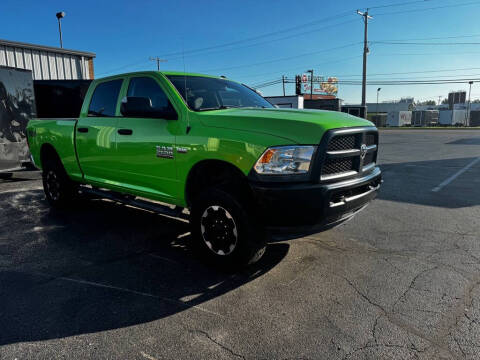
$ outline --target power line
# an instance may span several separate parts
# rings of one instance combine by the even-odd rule
[[[308,27],[322,22],[326,22],[351,15],[350,11],[347,11],[334,15],[299,25],[280,30],[251,37],[231,42],[224,43],[201,48],[194,49],[190,50],[186,50],[183,54],[188,54],[200,52],[213,49],[231,46],[254,40],[263,39],[261,38],[270,37],[279,34],[302,28]],[[180,55],[182,55],[182,52],[174,52],[162,55],[165,57]]]
[[[427,53],[401,53],[379,54],[375,54],[375,56],[419,56],[442,55],[453,55],[480,54],[480,52],[458,52],[450,54],[448,53],[429,52]],[[238,76],[246,79],[265,75],[280,74],[280,73],[308,67],[312,67],[309,63],[308,65],[279,69],[281,70],[265,73],[259,73],[243,75]],[[360,55],[351,57],[335,59],[329,61],[314,65],[313,66],[316,67],[331,63],[344,61],[358,58],[363,56]],[[414,72],[390,73],[372,74],[368,74],[369,76],[386,75],[405,74]],[[475,70],[479,68],[465,68],[461,69],[453,69],[447,71],[466,70]],[[335,75],[339,77],[342,76],[361,76],[363,75],[352,74],[347,75]]]
[[[470,55],[475,54],[480,54],[480,52],[461,52],[449,53],[441,52],[438,52],[434,53],[389,53],[384,54],[380,53],[381,54],[375,54],[376,57],[381,56],[385,57],[394,56],[429,56],[433,55],[450,56],[454,56],[470,54]]]
[[[252,87],[256,87],[257,85],[261,85],[265,83],[268,83],[276,81],[282,81],[277,78],[272,78],[274,79],[264,80],[263,81],[256,83],[252,84]],[[286,76],[285,75],[284,80],[287,82],[287,84],[290,79]]]
[[[169,57],[171,60],[176,59],[188,54],[225,47],[250,41],[272,36],[283,33],[307,27],[312,26],[319,23],[326,22],[336,19],[351,16],[354,9],[307,23],[268,33],[227,43],[197,49],[187,50],[184,52],[176,52],[164,54],[163,57]],[[277,41],[303,35],[325,29],[326,27],[322,27],[322,28],[285,37],[242,47],[241,48],[256,46],[273,41]],[[372,8],[382,8],[386,7],[407,5],[415,3],[420,3],[428,0],[416,1],[397,3],[386,5],[369,7]],[[107,74],[118,70],[138,65],[145,62],[141,60],[134,63],[125,65],[100,74],[99,75]],[[342,25],[356,20],[352,20],[328,26]],[[176,57],[171,57],[171,56],[179,55]],[[430,1],[436,1],[434,0],[429,0]]]
[[[456,71],[475,70],[480,70],[480,67],[471,67],[469,68],[463,68],[447,69],[427,70],[417,71],[401,72],[379,73],[369,74],[369,76],[375,76],[392,75],[396,75],[417,74],[429,73],[444,72]],[[337,77],[359,76],[361,76],[362,75],[356,74],[351,74],[345,75],[347,74],[335,75]]]
[[[469,35],[449,36],[443,37],[439,37],[419,38],[399,39],[388,39],[374,40],[371,42],[377,42],[375,41],[382,42],[393,42],[397,41],[399,42],[410,41],[427,40],[431,40],[450,39],[463,38],[480,37],[480,34],[473,34]]]
[[[251,41],[273,36],[303,28],[313,26],[318,23],[331,21],[335,19],[352,16],[351,12],[352,10],[337,14],[303,24],[272,32],[231,42],[211,46],[207,47],[194,49],[185,51],[184,54],[181,52],[175,52],[163,55],[166,56],[170,56],[181,55],[198,53],[219,48],[225,48],[234,45],[245,43]],[[379,16],[395,14],[416,11],[424,11],[444,8],[480,4],[479,0],[478,1],[470,2],[426,8],[420,8],[397,12],[375,14]],[[303,35],[312,32],[319,31],[324,28],[318,29],[291,35],[281,38],[254,44],[244,46],[240,48],[243,48],[255,46],[274,41],[279,41],[285,39]],[[108,74],[123,69],[144,64],[146,60],[140,60],[136,62],[128,64],[103,72],[97,75],[101,75]],[[409,1],[407,2],[403,2],[369,7],[372,9],[379,8],[385,8],[397,6],[404,6],[423,2],[425,1]],[[355,20],[351,20],[343,23],[352,22]],[[229,51],[234,49],[225,49]],[[336,24],[341,26],[342,23]]]
[[[270,63],[284,61],[307,56],[318,54],[324,52],[345,48],[360,44],[360,42],[352,43],[332,48],[327,49],[323,49],[319,51],[310,52],[292,56],[288,57],[279,58],[271,60],[260,62],[248,64],[233,66],[229,67],[201,70],[202,72],[206,72],[224,70],[228,70],[246,67],[257,66],[259,65],[270,64]]]
[[[456,77],[461,76],[464,78],[447,79],[443,78],[439,79],[435,77],[413,78],[395,78],[377,79],[367,82],[367,84],[379,84],[394,83],[392,84],[401,83],[425,83],[423,82],[447,83],[460,81],[464,82],[469,81],[474,78],[480,76],[480,74],[459,74],[450,76],[446,75],[444,77]],[[273,79],[273,80],[262,82],[251,86],[256,88],[260,87],[269,86],[277,83],[281,83],[283,79]],[[336,82],[343,83],[362,84],[361,80],[351,79],[341,79]],[[295,83],[295,81],[291,78],[285,78],[285,83]]]
[[[288,32],[315,25],[319,23],[326,22],[345,17],[352,16],[351,12],[356,9],[351,10],[332,15],[327,17],[299,25],[251,37],[221,44],[214,45],[206,47],[188,50],[181,52],[176,52],[164,54],[163,57],[179,56],[206,51],[209,50],[226,47],[264,38],[269,37]],[[427,1],[436,1],[434,0],[418,0],[414,1],[404,2],[370,7],[370,9],[409,5],[417,3],[423,3]],[[431,10],[441,8],[475,4],[480,3],[477,1],[475,2],[471,2],[427,8],[421,8],[417,11]],[[381,15],[386,15],[390,13],[378,14]],[[412,12],[416,10],[408,10]]]
[[[272,82],[261,84],[254,86],[252,84],[252,88],[256,88],[256,89],[270,86],[272,85],[281,84],[283,83],[282,80],[278,80],[274,82]],[[291,83],[286,81],[285,81],[285,83]]]
[[[327,61],[320,63],[312,65],[311,64],[293,67],[286,69],[285,68],[280,70],[267,73],[259,73],[251,75],[246,76],[242,75],[239,76],[239,78],[245,79],[267,75],[278,74],[289,71],[295,71],[301,69],[305,69],[308,67],[317,67],[333,63],[337,64],[338,63],[348,61],[353,59],[357,59],[362,57],[362,55],[358,55],[356,56],[339,58],[335,59],[331,59]]]
[[[139,60],[133,63],[126,64],[115,68],[113,68],[107,71],[97,74],[97,76],[100,76],[112,73],[113,72],[117,72],[115,71],[121,70],[135,66],[136,66],[142,63],[142,64],[145,63],[146,64],[148,60],[147,60],[144,58],[141,59],[143,60]]]
[[[286,36],[276,39],[274,39],[258,43],[217,51],[209,51],[203,54],[221,53],[221,52],[252,47],[283,40],[316,32],[321,31],[334,26],[338,26],[353,22],[354,20],[347,21],[333,24],[316,29]],[[168,58],[170,60],[183,58],[185,54],[195,52],[202,50],[214,49],[215,47],[211,47],[187,51],[184,54],[180,52],[163,55]],[[103,72],[97,75],[102,75],[107,74],[123,69],[131,67],[146,63],[144,59],[132,63],[128,64]],[[312,26],[312,24],[320,22],[326,19],[322,19],[313,22],[279,31],[277,33],[287,32],[293,29],[304,27]],[[253,38],[250,38],[226,44],[219,45],[218,47],[226,47],[234,44],[235,43],[242,43],[247,41]],[[259,38],[269,36],[273,36],[274,33],[268,33],[254,38]],[[169,56],[172,55],[178,55],[179,56]],[[191,57],[196,55],[190,55]]]
[[[469,68],[441,69],[433,70],[412,71],[406,72],[399,72],[379,73],[367,74],[370,76],[395,75],[419,74],[426,73],[447,72],[454,71],[479,70],[480,68],[476,67],[471,67]],[[265,73],[264,72],[251,75],[247,76],[240,75],[241,78],[246,79],[265,75],[274,74],[279,74],[279,73],[308,67],[312,67],[309,63],[308,65],[300,66],[294,68],[282,69],[273,72]],[[430,55],[441,55],[444,53],[393,53],[391,54],[376,54],[376,56],[401,56]],[[316,67],[331,63],[335,63],[361,57],[362,56],[354,56],[354,57],[334,59],[318,64],[312,66]],[[336,77],[363,76],[360,74],[335,74]],[[451,55],[462,54],[480,54],[480,52],[463,52],[457,53]],[[117,70],[123,68],[138,65],[135,63],[116,68]],[[144,63],[145,59],[141,62]],[[269,81],[268,79],[263,81]],[[101,75],[106,73],[101,73]]]
[[[480,3],[479,1],[475,1],[473,2],[459,3],[448,5],[434,7],[424,8],[418,8],[407,10],[396,11],[392,12],[380,13],[375,14],[375,16],[393,15],[407,13],[416,12],[420,12],[424,11],[441,9],[455,7],[472,5],[476,5]]]
[[[448,46],[452,45],[456,46],[457,45],[480,45],[480,42],[414,42],[384,41],[371,41],[371,43],[378,44],[400,45],[428,45],[426,46],[435,45],[448,45]]]
[[[371,9],[386,8],[390,7],[403,6],[419,3],[424,3],[427,1],[435,1],[433,0],[415,0],[417,1],[413,1],[396,3],[389,4],[376,6],[371,6],[367,8]]]
[[[448,79],[443,78],[439,79],[432,79],[402,80],[393,80],[389,79],[368,81],[366,85],[380,85],[384,86],[405,85],[430,85],[453,84],[467,84],[471,82],[480,82],[480,78],[475,78],[470,77],[466,78]],[[335,84],[344,85],[356,85],[358,86],[363,84],[363,82],[359,80],[338,80]],[[282,79],[275,80],[255,85],[256,89],[270,86],[282,83]],[[296,80],[288,79],[285,83],[295,83]],[[479,74],[475,74],[475,76],[479,76]]]
[[[270,44],[274,42],[280,41],[305,35],[318,32],[327,29],[329,29],[335,26],[345,25],[346,24],[355,22],[357,20],[350,20],[342,22],[333,24],[319,28],[307,31],[286,36],[274,39],[272,39],[256,43],[243,46],[237,46],[230,48],[226,49],[218,50],[203,52],[202,55],[205,55],[219,53],[223,53],[229,51],[242,49],[249,48],[266,44]],[[172,60],[182,58],[182,56],[177,56],[173,57],[168,57],[169,60]],[[185,57],[194,57],[199,55],[194,54],[192,55],[188,55]]]
[[[368,85],[404,85],[427,84],[447,84],[468,83],[471,81],[475,82],[479,82],[480,78],[464,78],[460,79],[447,79],[425,80],[384,80],[386,81],[376,80],[367,82]],[[348,81],[340,80],[339,79],[338,84],[361,85],[361,81],[357,80]]]
[[[372,84],[397,84],[403,83],[407,84],[412,83],[425,83],[423,82],[432,83],[450,83],[474,81],[480,81],[480,78],[469,78],[453,79],[449,79],[439,78],[441,79],[419,80],[387,80],[389,79],[382,80],[374,80],[367,83]],[[339,80],[338,83],[356,83],[361,84],[361,80]]]
[[[408,80],[417,81],[428,81],[431,79],[436,79],[438,75],[434,76],[430,76],[414,77],[415,76],[409,77],[394,77],[375,79],[371,81],[410,81]],[[443,75],[443,78],[455,78],[460,76],[465,78],[470,77],[470,78],[480,76],[480,74],[476,73],[474,74],[465,74],[447,75]],[[360,81],[357,79],[341,78],[341,81]]]

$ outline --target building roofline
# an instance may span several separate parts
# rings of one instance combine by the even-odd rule
[[[34,50],[44,51],[58,53],[83,56],[91,58],[95,58],[97,54],[90,52],[80,51],[48,46],[12,41],[0,39],[0,45],[15,47],[26,48]]]

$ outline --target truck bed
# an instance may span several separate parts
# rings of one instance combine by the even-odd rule
[[[82,179],[82,174],[75,153],[75,129],[78,118],[54,118],[50,119],[32,119],[28,125],[35,129],[33,133],[29,132],[29,143],[35,165],[42,170],[42,165],[40,159],[40,146],[45,143],[51,143],[51,139],[55,139],[55,149],[62,161],[66,171],[72,178],[78,180]]]

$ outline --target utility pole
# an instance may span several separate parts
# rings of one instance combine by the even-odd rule
[[[438,105],[441,105],[441,100],[442,96],[438,96]]]
[[[474,81],[469,81],[469,93],[468,104],[468,108],[466,116],[467,116],[466,122],[466,126],[469,126],[471,109],[471,89],[473,82]]]
[[[63,48],[63,41],[62,32],[61,23],[61,19],[65,17],[66,13],[62,11],[63,12],[57,12],[56,15],[58,21],[59,31],[60,43],[60,47]]]
[[[308,71],[306,72],[311,74],[311,87],[310,96],[311,94],[310,100],[313,100],[313,82],[314,70],[312,69],[310,70],[306,70]]]
[[[282,80],[283,92],[283,96],[285,96],[285,77],[286,76],[282,75]]]
[[[363,61],[363,65],[362,86],[362,106],[366,106],[366,83],[367,61],[367,54],[369,53],[368,42],[368,20],[373,18],[368,14],[368,9],[364,12],[360,12],[362,11],[357,10],[357,14],[358,14],[363,17],[364,25],[364,40]]]
[[[160,71],[160,63],[162,62],[166,62],[169,60],[162,59],[157,56],[158,57],[150,57],[149,60],[151,61],[155,61],[157,64],[157,71]]]

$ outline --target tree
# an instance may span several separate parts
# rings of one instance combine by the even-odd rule
[[[470,102],[472,103],[480,103],[480,99],[475,99]]]
[[[442,100],[441,104],[448,104],[449,103],[447,98],[446,98]]]
[[[432,106],[436,105],[436,102],[433,100],[427,100],[425,101],[421,101],[416,103],[416,105],[425,105]]]

